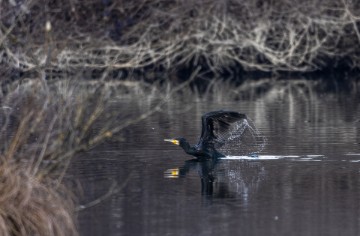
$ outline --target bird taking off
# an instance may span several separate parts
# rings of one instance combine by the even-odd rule
[[[224,111],[220,110],[207,113],[202,116],[202,130],[200,138],[198,142],[195,146],[191,146],[184,138],[164,139],[164,141],[170,142],[183,148],[186,153],[194,156],[199,159],[219,158],[224,157],[227,155],[255,155],[262,150],[265,144],[265,138],[261,136],[249,118],[244,114],[232,111]]]

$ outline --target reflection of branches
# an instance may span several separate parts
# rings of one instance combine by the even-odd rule
[[[78,207],[77,208],[78,211],[86,209],[97,205],[101,203],[110,197],[119,192],[127,185],[129,181],[132,176],[132,174],[128,174],[130,175],[122,182],[120,186],[117,185],[116,181],[113,182],[109,189],[107,193],[96,199],[92,201],[85,204],[81,205]]]
[[[26,155],[34,175],[40,174],[46,176],[58,176],[60,181],[72,156],[81,151],[87,150],[120,132],[131,125],[142,121],[161,109],[161,106],[165,104],[172,95],[186,86],[194,79],[200,69],[197,69],[188,81],[180,85],[164,95],[165,97],[158,101],[157,105],[131,118],[126,118],[118,106],[122,96],[116,92],[120,89],[110,83],[98,82],[92,84],[66,81],[50,82],[46,85],[41,81],[31,81],[20,84],[15,90],[10,90],[2,99],[2,107],[0,115],[0,140],[3,145],[2,152],[8,161],[23,161],[22,157]]]
[[[320,1],[294,1],[283,0],[274,2],[266,1],[239,1],[235,0],[223,2],[213,1],[178,1],[170,4],[165,1],[117,1],[108,5],[104,2],[94,1],[68,1],[45,3],[48,10],[40,13],[38,6],[41,2],[26,5],[22,8],[13,6],[6,1],[1,3],[7,14],[1,19],[0,36],[7,63],[15,67],[31,69],[46,65],[47,57],[51,57],[50,64],[56,68],[67,69],[83,67],[94,68],[136,68],[154,64],[172,67],[191,63],[198,64],[205,64],[214,71],[232,65],[236,62],[249,69],[304,71],[313,70],[325,66],[324,59],[332,59],[340,56],[352,58],[356,64],[360,40],[359,27],[360,15],[360,6],[354,1]],[[52,24],[52,30],[46,33],[44,28],[47,21]],[[19,29],[13,26],[19,24]],[[66,25],[66,31],[62,30]]]

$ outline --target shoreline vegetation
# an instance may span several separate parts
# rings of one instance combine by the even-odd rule
[[[291,94],[305,100],[314,98],[313,94],[330,90],[334,93],[345,89],[351,96],[359,92],[360,50],[360,2],[344,0],[281,1],[214,1],[160,1],[137,0],[130,1],[92,0],[88,1],[0,1],[0,129],[1,152],[0,167],[0,178],[2,182],[0,198],[0,235],[77,235],[76,217],[79,203],[67,183],[65,174],[72,159],[77,153],[87,151],[108,139],[121,141],[123,131],[128,127],[162,110],[167,103],[175,99],[204,101],[208,100],[219,101],[249,99],[265,96],[271,100],[272,96]],[[118,107],[127,100],[137,100],[136,115],[123,114],[127,107]],[[327,78],[319,79],[298,79],[305,73]],[[100,198],[84,205],[89,207],[106,199]],[[334,72],[344,74],[338,78],[330,77]]]
[[[345,0],[279,1],[264,0],[252,1],[213,1],[149,1],[145,0],[125,1],[98,0],[86,1],[30,1],[21,2],[9,1],[1,1],[0,35],[1,55],[2,61],[10,67],[25,71],[37,70],[41,68],[51,69],[55,71],[71,71],[79,69],[141,69],[160,69],[167,72],[199,65],[214,73],[241,71],[282,71],[301,72],[320,71],[336,67],[354,69],[360,69],[360,4],[356,1]]]

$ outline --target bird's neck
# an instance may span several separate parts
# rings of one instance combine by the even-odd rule
[[[185,141],[185,142],[182,143],[181,146],[184,150],[186,153],[191,154],[196,150],[192,147],[191,147],[189,143]]]

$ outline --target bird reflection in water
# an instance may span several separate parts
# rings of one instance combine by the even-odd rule
[[[178,168],[169,169],[164,172],[164,177],[167,178],[184,178],[191,171],[197,171],[200,177],[201,181],[201,193],[204,195],[213,195],[213,185],[216,178],[215,168],[218,163],[220,160],[216,159],[212,159],[201,161],[200,161],[196,159],[192,159],[194,160],[189,160],[185,161],[183,166]]]
[[[187,178],[190,172],[197,172],[200,178],[201,184],[201,194],[208,199],[215,199],[234,198],[241,199],[242,203],[246,204],[253,193],[256,193],[260,185],[266,177],[266,172],[265,168],[260,160],[255,158],[252,160],[233,160],[211,159],[201,161],[196,159],[185,161],[183,166],[166,170],[164,173],[164,178]]]

